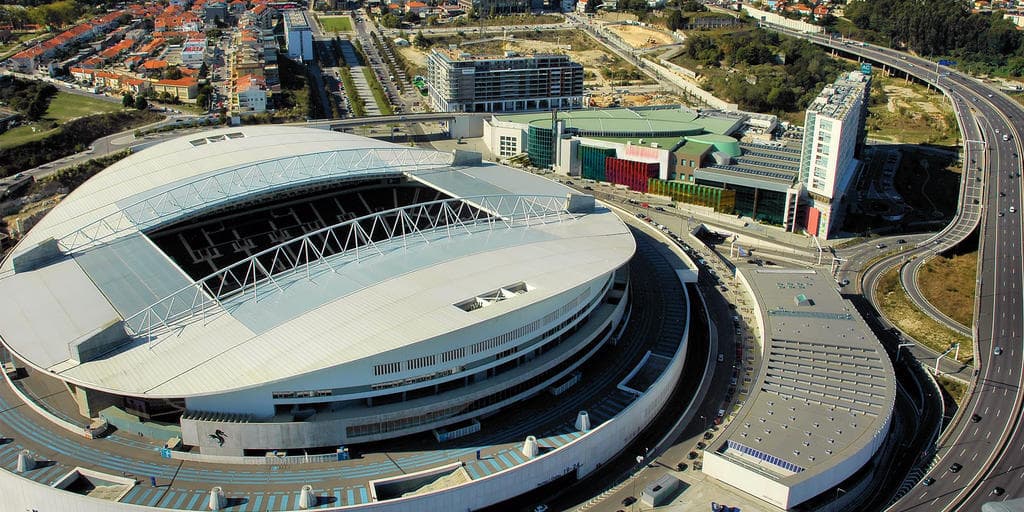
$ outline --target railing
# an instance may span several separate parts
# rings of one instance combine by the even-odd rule
[[[152,337],[158,330],[171,328],[173,324],[199,316],[204,317],[226,311],[225,300],[235,307],[249,300],[255,301],[283,290],[289,282],[302,278],[312,280],[325,273],[336,273],[341,267],[392,252],[461,236],[504,229],[521,228],[578,218],[565,210],[566,198],[555,196],[492,195],[440,200],[382,211],[317,230],[267,249],[213,273],[168,295],[126,319],[124,325],[130,335],[152,342]]]
[[[423,149],[422,148],[357,148],[319,152],[263,161],[215,173],[156,193],[95,221],[59,239],[61,250],[69,252],[109,239],[123,232],[153,227],[164,221],[183,217],[229,199],[336,177],[369,178],[393,175],[401,171],[410,171],[451,167],[453,160],[452,154]]]

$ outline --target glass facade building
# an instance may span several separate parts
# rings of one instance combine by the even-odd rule
[[[680,181],[669,181],[657,179],[650,179],[648,183],[648,193],[670,197],[675,201],[688,204],[693,204],[712,208],[717,212],[732,214],[735,208],[736,194],[734,190]]]
[[[579,147],[579,158],[581,165],[581,177],[598,181],[607,181],[606,174],[606,161],[608,157],[614,157],[616,153],[615,149],[586,146],[581,144]]]
[[[527,134],[527,152],[533,165],[537,167],[546,168],[551,166],[553,162],[553,144],[554,132],[552,128],[548,128],[530,125]]]

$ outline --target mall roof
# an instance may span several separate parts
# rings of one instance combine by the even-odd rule
[[[500,229],[509,235],[494,236],[488,231],[449,237],[442,233],[411,251],[396,243],[385,247],[387,251],[356,263],[331,263],[334,268],[311,279],[301,276],[282,277],[280,291],[252,301],[238,295],[206,308],[201,322],[197,317],[138,338],[102,358],[75,360],[68,350],[85,340],[120,329],[118,322],[193,281],[140,231],[175,221],[171,218],[158,221],[133,215],[118,217],[121,230],[58,260],[14,272],[13,260],[34,246],[44,247],[48,238],[60,239],[115,212],[129,211],[142,197],[163,197],[176,187],[225,175],[225,169],[249,169],[249,164],[332,150],[357,152],[355,158],[332,161],[338,165],[364,161],[371,148],[421,151],[352,135],[322,130],[271,125],[222,129],[189,135],[153,146],[114,164],[75,190],[33,229],[0,268],[0,333],[6,345],[27,363],[87,387],[121,394],[157,397],[181,397],[242,389],[369,358],[422,343],[435,351],[429,340],[461,329],[483,328],[490,319],[540,302],[618,268],[630,258],[636,245],[622,222],[606,208],[573,215],[563,221]],[[370,170],[375,178],[383,171],[412,179],[456,197],[508,194],[566,197],[572,190],[542,177],[485,162],[464,167],[430,166]],[[531,287],[529,292],[468,313],[454,304],[520,281]],[[303,157],[278,173],[251,174],[252,179],[279,181],[282,188],[294,183],[292,172],[313,174],[322,161]],[[318,180],[365,179],[366,173],[347,173],[343,167]],[[218,185],[234,193],[233,201],[252,196],[223,180]],[[184,202],[178,216],[195,214],[194,206]]]
[[[558,119],[566,121],[567,127],[606,137],[622,136],[628,138],[637,134],[642,137],[677,135],[696,135],[702,133],[727,134],[738,128],[743,121],[743,116],[724,116],[716,113],[709,115],[700,113],[680,106],[646,107],[593,109],[566,111],[558,111]],[[494,117],[500,121],[523,124],[538,124],[547,126],[551,118],[550,113],[544,112],[519,114],[497,115]]]
[[[851,302],[842,298],[831,275],[817,270],[769,269],[750,265],[739,268],[758,301],[766,332],[761,369],[752,382],[741,385],[753,391],[711,449],[766,476],[790,486],[827,471],[875,440],[875,435],[889,424],[894,405],[896,386],[892,365],[886,352]],[[780,461],[781,465],[760,460],[728,447],[740,444]]]

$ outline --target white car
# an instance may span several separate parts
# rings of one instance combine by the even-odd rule
[[[1014,206],[1010,206],[1009,208],[1009,212],[1011,213],[1015,213],[1016,212],[1016,208]]]

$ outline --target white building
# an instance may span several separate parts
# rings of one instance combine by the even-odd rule
[[[312,31],[304,11],[298,10],[290,10],[283,13],[283,17],[285,29],[285,39],[289,58],[299,61],[306,62],[312,61],[314,57],[313,52]]]
[[[205,39],[199,40],[190,40],[185,42],[181,51],[181,58],[182,64],[190,68],[198,68],[202,66],[206,56],[207,44]]]
[[[251,75],[247,75],[236,80],[236,99],[237,111],[242,112],[262,112],[266,111],[267,103],[267,91],[266,82],[264,78]]]
[[[845,197],[861,163],[856,157],[859,151],[858,147],[863,141],[870,76],[857,71],[840,76],[833,84],[826,86],[806,111],[804,137],[801,150],[799,178],[811,200],[807,213],[807,231],[812,235],[824,239],[829,239],[842,224]]]
[[[704,451],[703,473],[786,511],[832,489],[869,463],[885,442],[892,419],[897,386],[888,354],[854,307],[837,292],[832,275],[822,271],[770,269],[750,265],[740,267],[737,276],[752,289],[760,304],[754,310],[762,337],[760,373],[743,375],[738,393],[751,393],[730,421],[728,426]]]

